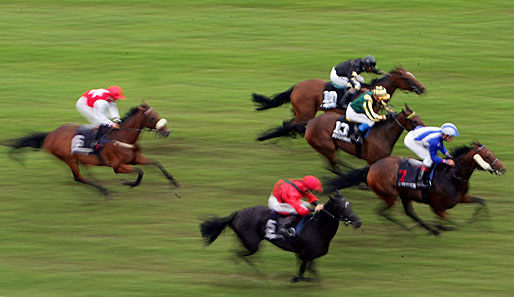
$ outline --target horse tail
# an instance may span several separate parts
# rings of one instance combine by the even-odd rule
[[[288,90],[284,92],[277,94],[273,95],[272,99],[266,96],[254,93],[252,95],[252,101],[258,105],[259,106],[255,109],[258,111],[265,110],[270,108],[274,108],[282,105],[286,103],[290,102],[290,96],[294,86]]]
[[[216,240],[216,239],[221,233],[227,225],[231,225],[231,224],[235,217],[237,213],[237,211],[224,218],[215,217],[204,220],[200,225],[200,230],[205,243],[205,245],[209,245]]]
[[[345,174],[341,174],[337,177],[326,180],[324,182],[325,193],[329,193],[339,189],[347,188],[362,183],[366,183],[368,173],[371,166],[367,166],[362,168],[351,171]]]
[[[10,157],[21,162],[21,160],[17,159],[13,154],[22,148],[29,147],[40,149],[42,146],[45,139],[49,132],[35,132],[20,138],[13,139],[7,142],[1,143],[12,148],[9,154]]]
[[[296,138],[298,135],[303,136],[305,133],[306,126],[306,122],[302,122],[297,124],[288,124],[286,123],[282,126],[275,127],[265,131],[257,138],[258,141],[262,141],[270,139],[284,136],[292,138]]]

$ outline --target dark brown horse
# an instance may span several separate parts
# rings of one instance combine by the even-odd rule
[[[438,215],[442,220],[447,219],[446,210],[452,208],[459,203],[476,203],[480,204],[475,213],[474,217],[485,204],[485,200],[468,194],[469,186],[469,180],[475,169],[486,170],[497,175],[505,174],[506,168],[496,157],[491,150],[478,142],[474,142],[471,146],[461,146],[453,151],[455,166],[439,165],[434,168],[433,186],[427,190],[426,197],[422,196],[422,191],[397,186],[397,174],[402,157],[388,157],[380,160],[369,166],[339,176],[324,184],[327,192],[348,187],[366,181],[370,189],[385,202],[385,206],[378,210],[379,214],[407,229],[405,226],[390,216],[386,210],[390,209],[399,195],[406,214],[433,234],[438,235],[440,230],[447,230],[451,229],[442,225],[430,226],[417,216],[412,206],[413,201],[429,204],[434,213]]]
[[[101,191],[106,196],[110,195],[108,190],[98,184],[83,177],[80,172],[79,164],[83,164],[99,166],[111,166],[115,173],[131,173],[135,172],[139,175],[134,182],[124,182],[124,184],[134,187],[140,183],[144,173],[140,168],[135,168],[130,165],[156,165],[174,186],[179,186],[175,180],[158,161],[149,159],[142,155],[139,147],[136,143],[141,131],[145,128],[150,129],[165,137],[169,136],[169,130],[166,125],[166,119],[160,117],[154,109],[144,103],[139,106],[132,108],[122,120],[120,124],[120,129],[111,130],[107,136],[108,140],[104,145],[99,154],[71,154],[71,146],[72,140],[79,125],[71,123],[65,124],[53,131],[36,133],[20,138],[14,139],[12,144],[7,144],[13,148],[13,152],[24,147],[43,148],[67,164],[70,168],[76,181],[90,185]]]
[[[296,132],[303,133],[306,123],[315,116],[318,111],[323,110],[321,106],[323,101],[323,92],[328,82],[324,80],[316,79],[310,79],[298,83],[286,91],[275,95],[271,98],[258,94],[253,94],[253,101],[258,105],[257,110],[263,110],[280,106],[286,103],[291,102],[295,117],[288,121],[284,121],[283,126],[271,129],[263,133],[258,139],[260,141],[282,136],[287,136],[294,137]],[[370,84],[363,84],[361,92],[373,89],[376,86],[380,85],[386,88],[387,92],[392,96],[397,89],[413,92],[419,95],[425,92],[425,87],[409,72],[403,68],[398,67],[381,78],[372,80]],[[331,109],[328,111],[333,111],[341,114],[345,113],[343,109]]]
[[[298,275],[291,280],[294,282],[311,280],[304,277],[305,270],[309,267],[314,274],[312,263],[315,259],[324,255],[328,252],[329,245],[338,230],[339,221],[344,221],[345,225],[350,224],[355,228],[361,227],[361,220],[353,211],[350,202],[338,192],[335,196],[330,198],[324,205],[324,210],[316,214],[309,219],[305,219],[301,233],[295,237],[279,240],[271,240],[270,242],[282,249],[296,253],[297,257],[301,262]],[[200,226],[201,233],[207,245],[212,244],[227,225],[231,227],[239,238],[245,249],[238,254],[249,263],[246,258],[258,251],[260,242],[265,238],[265,231],[266,223],[270,217],[271,210],[265,206],[256,206],[239,210],[224,218],[214,217],[203,221]]]
[[[339,148],[350,154],[354,155],[362,159],[366,160],[368,164],[372,164],[378,160],[391,155],[394,146],[397,141],[404,130],[410,131],[416,127],[424,124],[420,117],[405,103],[405,109],[396,114],[389,114],[387,119],[374,125],[360,147],[356,145],[332,138],[332,134],[338,119],[341,115],[337,113],[325,113],[313,119],[308,123],[305,135],[306,140],[314,150],[326,157],[330,164],[333,170],[337,170],[338,161],[336,151]]]

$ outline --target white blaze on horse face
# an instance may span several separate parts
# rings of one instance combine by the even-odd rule
[[[493,171],[493,168],[485,161],[483,159],[479,154],[475,154],[473,157],[473,158],[477,163],[477,164],[485,170],[489,171]]]
[[[167,120],[163,118],[161,118],[156,124],[155,129],[158,130],[162,129],[167,124]]]
[[[351,205],[350,204],[348,201],[346,202],[344,207],[347,208]]]

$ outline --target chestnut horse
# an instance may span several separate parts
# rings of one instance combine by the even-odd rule
[[[333,170],[337,171],[338,162],[336,152],[338,148],[367,161],[368,164],[372,164],[378,160],[391,155],[394,146],[397,141],[404,130],[410,131],[419,126],[425,126],[420,117],[405,103],[405,109],[396,114],[390,113],[386,120],[377,123],[370,129],[368,137],[365,138],[361,146],[356,145],[332,138],[332,134],[338,119],[341,115],[337,113],[325,113],[309,121],[306,129],[305,138],[313,149],[327,158]]]
[[[13,148],[12,153],[19,149],[26,147],[43,148],[67,164],[72,171],[75,181],[90,185],[101,191],[105,196],[109,196],[109,191],[100,185],[83,177],[80,172],[79,164],[83,164],[99,166],[111,166],[115,173],[131,173],[136,172],[138,176],[136,181],[123,183],[134,188],[140,183],[144,173],[140,168],[135,168],[130,165],[156,165],[171,183],[178,188],[179,184],[176,181],[159,162],[145,157],[141,154],[139,147],[136,143],[140,133],[145,128],[150,129],[165,137],[169,136],[169,130],[166,125],[166,119],[160,117],[154,109],[144,103],[139,106],[132,108],[122,120],[120,124],[120,129],[111,130],[107,136],[108,140],[98,154],[81,154],[71,153],[71,146],[72,140],[79,125],[72,123],[65,124],[51,132],[43,132],[35,133],[14,140],[13,144],[7,144]]]
[[[440,230],[449,230],[453,229],[440,225],[430,226],[417,216],[412,206],[413,201],[429,204],[434,213],[438,215],[442,220],[447,219],[446,210],[452,208],[459,203],[476,203],[480,204],[476,210],[474,216],[485,206],[485,200],[468,194],[469,186],[469,180],[475,169],[486,170],[499,176],[505,173],[506,168],[496,157],[491,150],[478,142],[474,142],[469,146],[461,146],[452,151],[455,163],[454,168],[443,164],[435,166],[432,186],[427,191],[425,200],[421,190],[397,187],[397,174],[402,157],[389,157],[379,160],[371,165],[334,178],[324,184],[327,192],[352,186],[366,181],[371,190],[385,202],[385,206],[379,209],[378,213],[393,222],[398,224],[408,230],[408,228],[390,216],[386,211],[392,207],[399,195],[406,214],[434,235],[438,235]]]
[[[271,129],[263,133],[258,139],[260,141],[282,136],[294,137],[298,133],[303,134],[307,121],[315,117],[316,113],[322,109],[323,95],[326,85],[330,83],[324,80],[316,79],[310,79],[298,83],[286,91],[275,95],[271,98],[258,94],[253,93],[253,100],[258,106],[256,110],[263,110],[280,106],[286,103],[291,102],[295,117],[293,119],[284,121],[283,126]],[[381,78],[373,79],[370,84],[363,84],[360,92],[352,97],[354,98],[359,94],[364,91],[370,90],[379,85],[383,86],[391,97],[397,89],[413,92],[419,95],[425,93],[425,87],[409,72],[403,68],[398,67]],[[336,108],[328,110],[343,114],[345,110]]]

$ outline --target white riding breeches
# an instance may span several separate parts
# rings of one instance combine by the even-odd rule
[[[338,76],[334,67],[333,67],[330,73],[330,79],[337,87],[346,89],[347,88],[351,87],[351,85],[349,80],[347,77],[339,76]]]
[[[351,106],[350,104],[347,108],[346,112],[346,116],[348,120],[353,121],[351,122],[363,123],[368,124],[370,128],[371,127],[375,124],[375,121],[370,120],[364,113],[359,113],[355,112]]]
[[[268,200],[268,207],[271,209],[276,211],[280,213],[297,214],[298,214],[294,207],[287,203],[280,203],[276,197],[272,194],[270,194],[270,196]],[[301,200],[302,207],[304,207],[308,210],[311,206],[311,205],[308,201]]]
[[[114,122],[111,121],[110,118],[119,118],[119,113],[116,104],[113,102],[108,102],[104,100],[98,100],[94,103],[94,107],[89,107],[87,104],[87,97],[80,97],[76,103],[76,109],[92,124],[96,126],[105,125],[114,125]]]
[[[423,159],[423,164],[427,167],[431,167],[433,163],[429,150],[427,147],[425,147],[421,141],[417,141],[415,140],[415,136],[413,133],[409,133],[404,137],[404,142],[405,146],[415,153],[416,155],[422,159]]]

